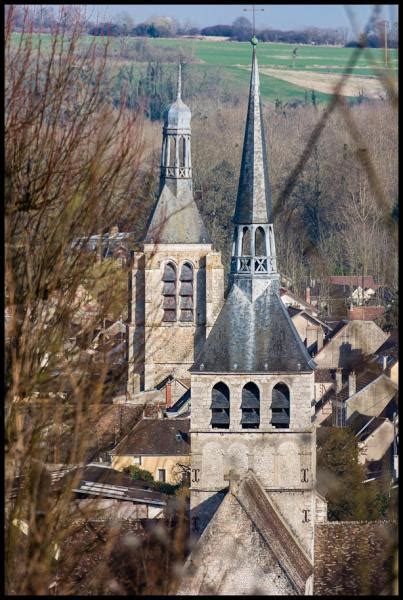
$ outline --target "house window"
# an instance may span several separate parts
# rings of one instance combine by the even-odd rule
[[[272,404],[271,402],[272,417],[271,424],[277,428],[288,428],[290,423],[290,395],[289,388],[285,384],[279,383],[272,389]]]
[[[242,413],[241,424],[243,429],[255,429],[259,428],[260,420],[260,393],[258,388],[254,383],[250,382],[243,387],[241,407]]]
[[[230,399],[229,388],[224,383],[220,382],[212,388],[212,402],[211,407],[212,413],[211,424],[213,428],[229,429],[230,417]]]
[[[176,268],[174,264],[169,262],[165,266],[162,281],[163,279],[163,288],[162,292],[163,296],[163,322],[176,322]]]
[[[180,312],[180,322],[193,322],[194,301],[193,298],[193,267],[188,263],[184,263],[181,269],[180,276],[179,304]]]
[[[159,483],[160,482],[166,482],[166,469],[158,469],[157,475]]]
[[[135,456],[133,459],[133,463],[136,465],[140,465],[142,464],[141,461],[141,456]]]

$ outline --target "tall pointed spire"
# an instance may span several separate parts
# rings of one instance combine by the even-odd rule
[[[249,95],[248,109],[245,132],[236,208],[234,218],[234,223],[244,224],[259,223],[272,223],[272,210],[271,195],[268,172],[266,149],[260,91],[260,82],[255,43],[253,47],[252,66]]]
[[[231,373],[310,372],[315,365],[307,351],[279,295],[279,275],[277,270],[268,173],[259,86],[259,78],[256,51],[254,46],[248,110],[237,201],[234,219],[234,233],[231,266],[231,286],[224,305],[201,351],[192,367],[191,372]],[[251,44],[256,45],[257,41],[253,36]]]
[[[260,84],[256,48],[257,40],[254,36],[251,41],[253,46],[251,74],[248,107],[236,206],[234,217],[234,232],[231,271],[232,276],[236,279],[239,285],[248,285],[246,280],[255,279],[278,279],[274,234],[272,222],[272,207],[267,160],[262,108],[260,94]],[[262,290],[265,284],[261,281],[258,286],[255,285],[256,290]]]

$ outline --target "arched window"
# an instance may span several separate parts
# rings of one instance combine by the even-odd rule
[[[290,394],[289,389],[284,383],[280,383],[275,385],[272,391],[272,404],[271,402],[272,417],[271,424],[277,428],[288,428],[290,423]]]
[[[258,388],[254,383],[250,382],[243,387],[241,407],[242,413],[241,423],[243,429],[255,429],[259,428],[260,420],[260,393]]]
[[[175,153],[176,141],[175,137],[171,136],[169,136],[169,150],[168,165],[172,167],[174,166],[175,160]]]
[[[262,227],[258,227],[255,232],[255,256],[261,256],[259,257],[267,256],[265,237],[265,233]]]
[[[193,267],[188,263],[184,263],[181,269],[180,278],[180,288],[179,292],[180,298],[180,321],[185,322],[193,322],[194,305],[193,298]]]
[[[164,312],[163,319],[164,322],[176,322],[176,268],[174,264],[169,262],[165,266],[162,281],[163,279],[163,288],[162,292],[163,296],[163,308]]]
[[[250,232],[248,227],[244,227],[242,233],[242,256],[250,256],[251,252],[250,245]]]
[[[212,402],[211,407],[212,413],[211,424],[213,428],[229,429],[230,417],[230,395],[229,388],[224,383],[220,382],[212,388]]]

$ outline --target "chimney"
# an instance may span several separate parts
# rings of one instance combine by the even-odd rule
[[[309,285],[307,288],[306,286],[306,301],[309,305],[311,301],[310,289]]]
[[[336,392],[338,393],[342,388],[342,370],[341,368],[337,368],[336,373]]]
[[[167,382],[165,390],[166,392],[166,408],[170,408],[171,407],[172,395],[171,385],[171,381]]]
[[[350,397],[356,393],[356,375],[354,371],[351,371],[348,378],[349,392],[349,397]]]
[[[388,356],[386,355],[382,357],[383,361],[383,370],[386,370],[388,365],[387,362],[388,364]]]

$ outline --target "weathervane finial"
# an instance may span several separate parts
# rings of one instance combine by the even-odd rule
[[[253,24],[252,37],[251,43],[254,45],[258,44],[257,43],[257,39],[255,35],[255,16],[256,10],[264,12],[264,8],[260,8],[256,9],[256,5],[252,5],[252,8],[250,9],[245,8],[242,10],[246,12],[248,11],[252,11]]]

